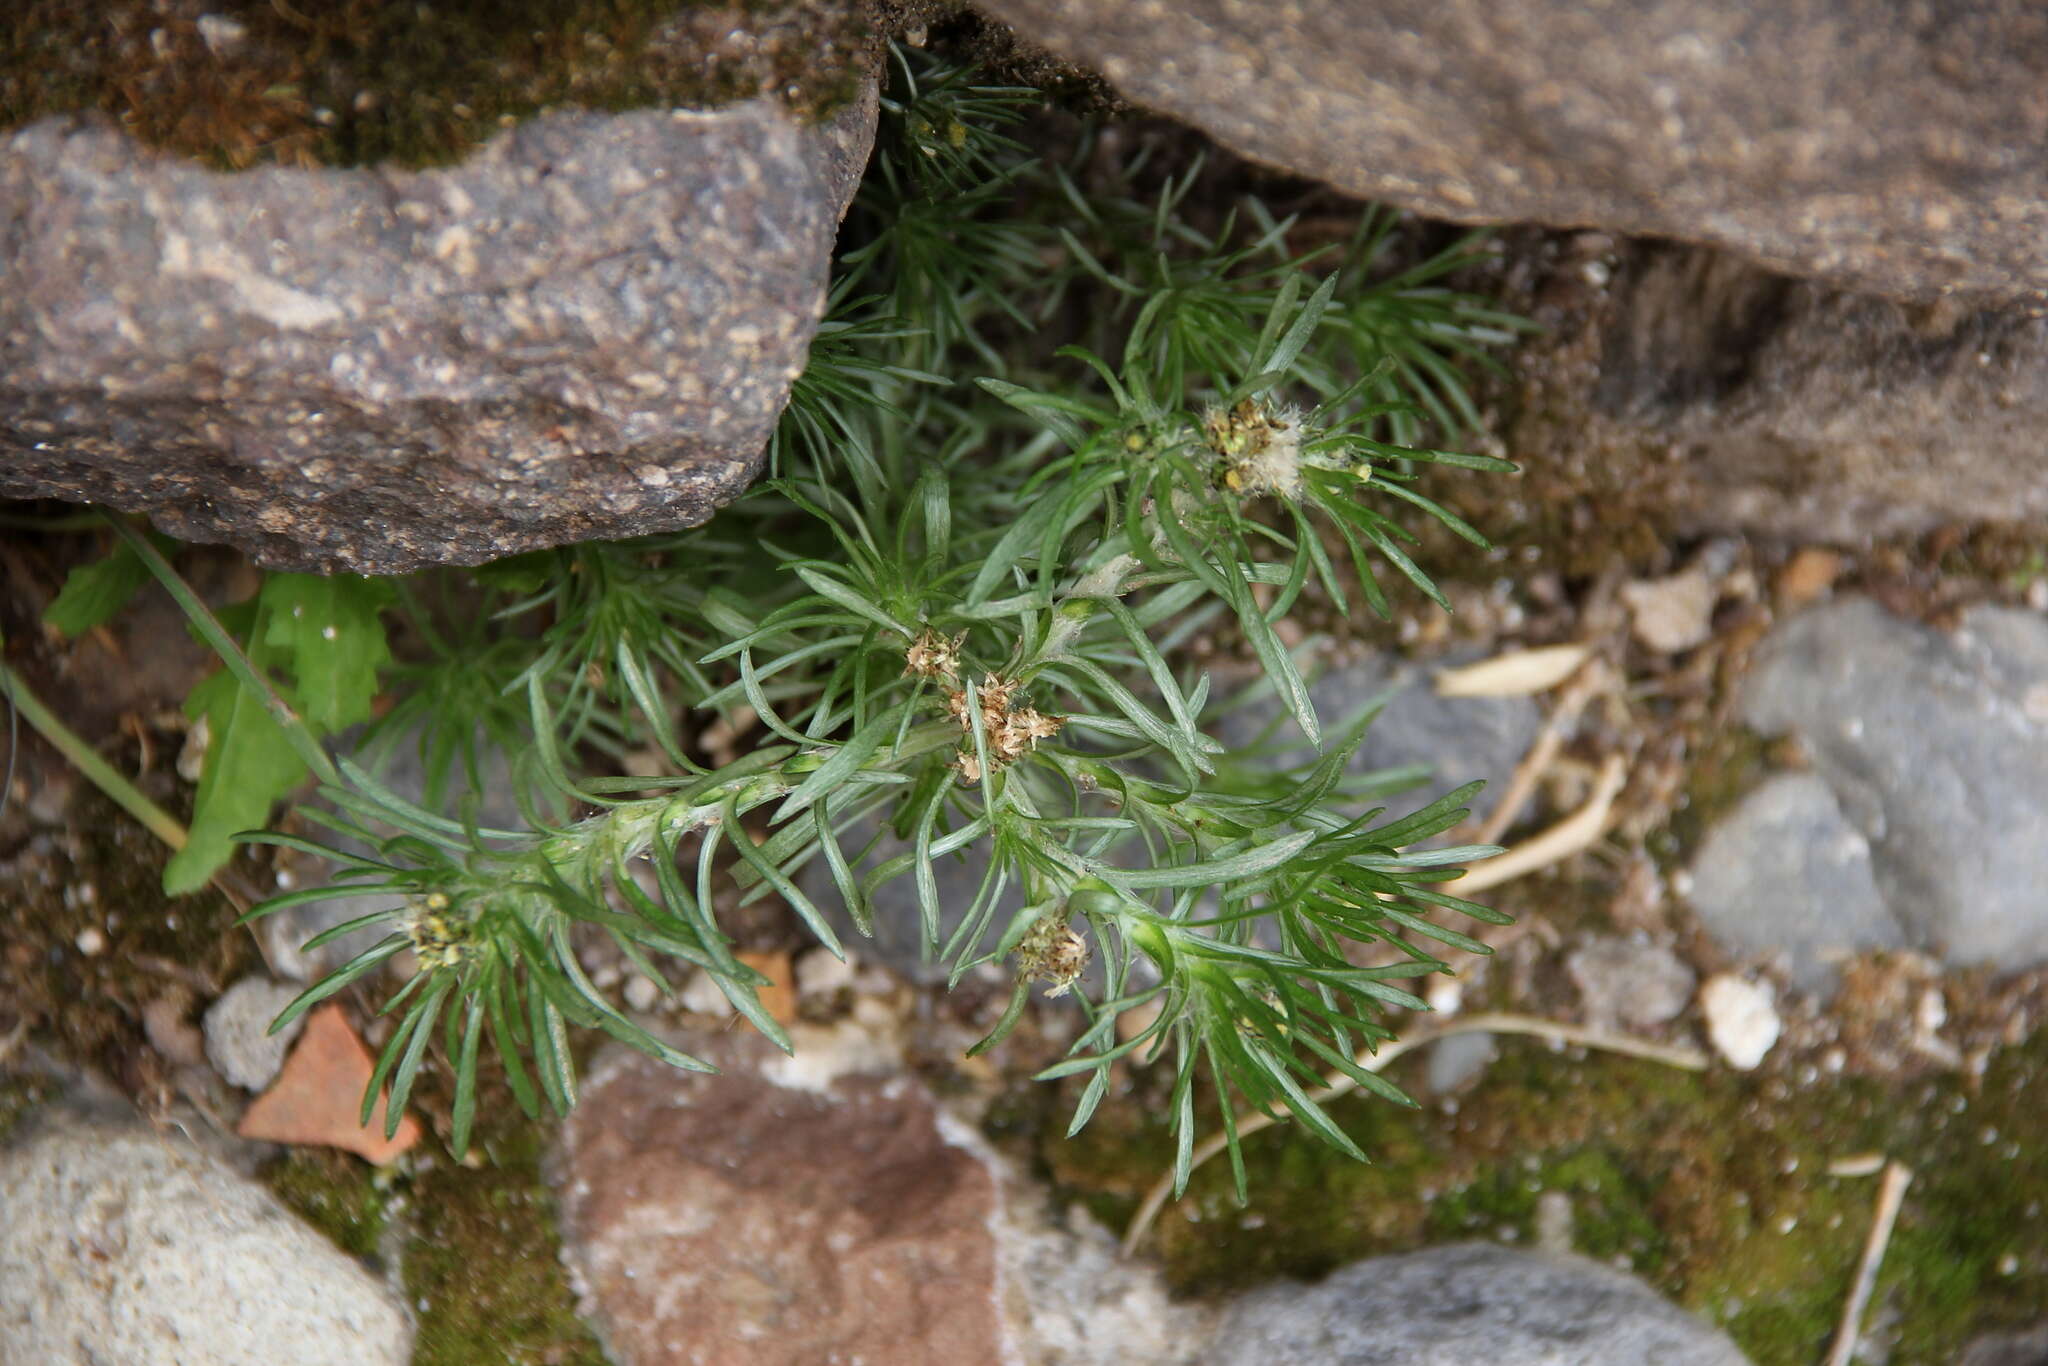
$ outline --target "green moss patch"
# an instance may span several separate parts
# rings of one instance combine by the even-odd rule
[[[358,1159],[335,1150],[302,1148],[294,1150],[263,1173],[265,1181],[283,1202],[349,1254],[368,1260],[376,1258],[390,1212],[388,1191],[380,1187],[377,1171]]]
[[[545,1362],[553,1366],[605,1366],[606,1359],[594,1336],[578,1317],[559,1256],[560,1244],[550,1196],[539,1167],[549,1131],[527,1121],[503,1094],[495,1107],[508,1117],[502,1128],[477,1141],[489,1160],[474,1169],[440,1159],[416,1175],[411,1187],[412,1229],[405,1256],[405,1285],[421,1319],[413,1366],[495,1366],[503,1362]]]
[[[1994,1057],[1977,1085],[1957,1074],[1894,1082],[1820,1074],[1794,1060],[1786,1074],[1689,1073],[1608,1055],[1556,1052],[1530,1040],[1502,1039],[1502,1056],[1457,1106],[1406,1111],[1357,1099],[1338,1102],[1334,1113],[1374,1160],[1358,1167],[1291,1126],[1256,1134],[1245,1145],[1252,1201],[1238,1208],[1223,1158],[1195,1172],[1189,1199],[1163,1214],[1151,1244],[1178,1293],[1222,1293],[1280,1275],[1311,1280],[1355,1259],[1476,1237],[1532,1245],[1540,1197],[1554,1190],[1569,1200],[1576,1251],[1630,1269],[1676,1301],[1722,1324],[1759,1366],[1812,1362],[1826,1348],[1867,1236],[1878,1186],[1875,1176],[1830,1176],[1830,1163],[1865,1153],[1897,1158],[1916,1172],[1879,1280],[1872,1322],[1890,1317],[1891,1362],[1945,1364],[1972,1334],[2031,1322],[2048,1298],[2048,1141],[2039,1119],[2048,1034]],[[1054,1108],[1037,1152],[1062,1190],[1120,1229],[1151,1181],[1171,1165],[1165,1130],[1140,1102],[1107,1106],[1076,1141],[1061,1139]]]
[[[111,117],[144,141],[230,170],[257,165],[441,164],[456,159],[501,128],[549,108],[708,107],[774,93],[807,119],[828,113],[854,95],[867,58],[868,26],[858,0],[753,0],[724,4],[693,0],[438,0],[341,0],[293,5],[280,0],[125,0],[82,5],[66,0],[25,0],[0,19],[0,129],[52,114],[96,111]]]

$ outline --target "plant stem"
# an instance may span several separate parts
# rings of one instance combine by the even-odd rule
[[[109,514],[107,520],[172,596],[191,622],[243,686],[260,698],[302,761],[324,786],[342,786],[343,778],[323,746],[269,679],[258,669],[218,619],[147,538],[124,519]]]
[[[69,728],[39,700],[14,671],[0,663],[0,693],[6,696],[33,728],[54,746],[79,772],[174,851],[182,849],[188,840],[185,828],[106,762],[84,739]]]

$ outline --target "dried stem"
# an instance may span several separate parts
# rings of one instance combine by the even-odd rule
[[[1902,1164],[1894,1159],[1885,1165],[1870,1233],[1866,1241],[1857,1274],[1826,1361],[1826,1366],[1849,1366],[1860,1337],[1860,1327],[1912,1173]]]

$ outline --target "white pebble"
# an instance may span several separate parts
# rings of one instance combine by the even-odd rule
[[[734,1008],[708,973],[699,969],[684,986],[678,997],[680,1004],[690,1012],[722,1018],[729,1017],[734,1013]]]
[[[794,972],[798,995],[806,998],[830,995],[853,986],[856,974],[856,965],[852,958],[841,959],[820,946],[803,954],[795,961]]]
[[[75,939],[75,946],[82,955],[89,957],[96,956],[106,950],[107,942],[105,934],[97,927],[88,927],[80,932]]]
[[[656,983],[643,974],[635,974],[626,981],[624,992],[627,1003],[633,1010],[643,1012],[650,1010],[659,999],[660,990]]]
[[[1724,973],[1710,978],[1701,988],[1699,1000],[1711,1042],[1728,1063],[1739,1070],[1750,1070],[1757,1066],[1779,1038],[1781,1026],[1769,985],[1753,983],[1733,974]]]

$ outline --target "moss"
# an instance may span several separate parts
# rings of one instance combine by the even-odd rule
[[[503,1362],[546,1362],[553,1366],[604,1366],[606,1358],[591,1332],[579,1319],[559,1256],[559,1236],[540,1164],[548,1131],[526,1120],[499,1087],[499,1094],[480,1100],[480,1114],[499,1114],[501,1122],[479,1137],[476,1147],[490,1159],[474,1169],[441,1159],[422,1166],[410,1187],[414,1224],[404,1259],[407,1296],[421,1312],[413,1366],[495,1366]]]
[[[0,129],[52,114],[99,111],[151,144],[231,170],[254,165],[441,164],[458,158],[502,127],[552,108],[709,107],[772,92],[805,118],[822,117],[855,95],[873,38],[860,0],[504,0],[488,5],[471,1],[354,0],[296,6],[273,0],[116,0],[89,6],[66,0],[25,0],[0,19]]]
[[[1291,1126],[1265,1132],[1246,1142],[1252,1202],[1238,1209],[1223,1159],[1195,1172],[1189,1199],[1163,1215],[1153,1243],[1177,1292],[1218,1293],[1279,1275],[1313,1278],[1355,1259],[1472,1237],[1531,1242],[1538,1197],[1551,1189],[1570,1196],[1576,1250],[1626,1265],[1677,1302],[1722,1324],[1758,1366],[1814,1361],[1832,1332],[1868,1232],[1877,1181],[1827,1174],[1836,1159],[1873,1152],[1903,1160],[1916,1174],[1886,1258],[1871,1322],[1888,1321],[1895,1366],[1946,1363],[1972,1334],[2029,1323],[2048,1298],[2048,1153],[2038,1119],[2048,1048],[2048,1032],[1995,1057],[1976,1088],[1960,1075],[1890,1082],[1820,1074],[1689,1073],[1610,1055],[1555,1052],[1528,1040],[1502,1040],[1502,1056],[1457,1107],[1409,1111],[1353,1099],[1333,1111],[1374,1160],[1361,1168]],[[1049,1106],[1038,1150],[1054,1182],[1120,1228],[1151,1181],[1170,1165],[1170,1144],[1141,1083],[1136,1095],[1107,1105],[1076,1142],[1061,1141],[1064,1114]],[[1025,1110],[1002,1110],[1012,1129]]]
[[[283,1202],[349,1254],[368,1260],[376,1259],[389,1215],[389,1198],[379,1185],[377,1170],[348,1154],[326,1149],[296,1149],[263,1172],[264,1180]]]
[[[1656,1223],[1649,1190],[1629,1167],[1626,1156],[1603,1145],[1556,1153],[1546,1160],[1493,1169],[1482,1178],[1444,1194],[1432,1203],[1427,1223],[1431,1241],[1454,1241],[1462,1238],[1496,1236],[1503,1230],[1513,1230],[1517,1241],[1534,1241],[1538,1202],[1545,1191],[1563,1192],[1570,1198],[1574,1246],[1578,1252],[1604,1261],[1617,1262],[1645,1275],[1660,1270],[1669,1259],[1668,1243]]]
[[[1745,727],[1731,724],[1706,736],[1688,766],[1683,799],[1672,813],[1667,827],[1650,835],[1645,845],[1666,869],[1683,865],[1696,853],[1707,832],[1769,775],[1773,743]]]

